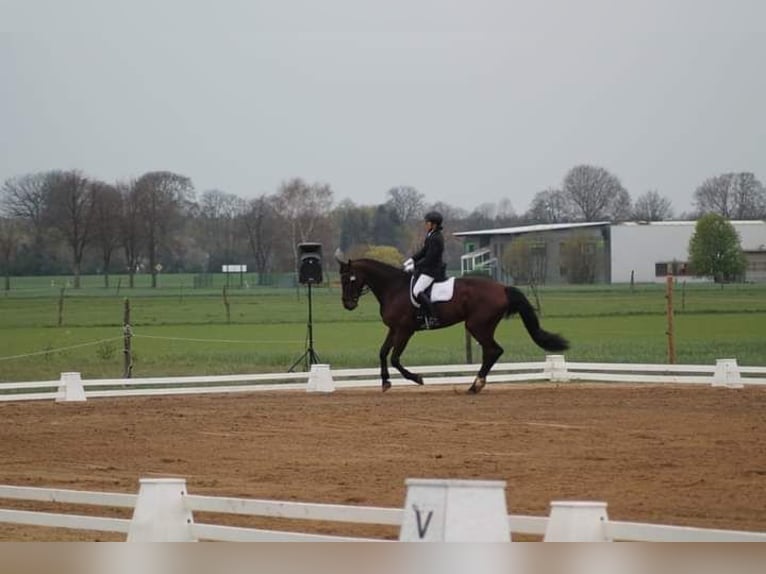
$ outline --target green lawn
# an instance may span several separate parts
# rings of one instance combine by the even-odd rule
[[[125,296],[130,297],[135,376],[231,373],[286,370],[305,351],[308,307],[305,288],[229,288],[229,323],[223,299],[223,285],[205,289],[180,288],[185,281],[192,285],[192,276],[162,276],[160,289],[151,290],[144,275],[137,289],[103,289],[100,277],[84,277],[82,290],[66,289],[63,301],[62,325],[58,327],[61,278],[26,278],[14,280],[13,289],[0,295],[0,381],[44,380],[57,379],[62,371],[79,371],[87,378],[120,376],[122,372],[122,321]],[[545,288],[540,290],[543,327],[564,334],[572,344],[566,358],[577,361],[665,363],[667,348],[664,286],[648,285],[631,289],[627,286],[604,286]],[[728,285],[723,289],[712,285],[678,286],[675,293],[677,362],[711,364],[718,358],[736,357],[742,365],[766,365],[766,286]],[[385,333],[373,295],[367,295],[358,309],[350,313],[341,307],[339,289],[322,286],[313,289],[314,346],[323,361],[335,366],[376,366],[378,349]],[[460,326],[414,336],[403,358],[406,365],[465,363],[464,329]],[[546,353],[533,345],[517,317],[500,324],[497,340],[506,348],[502,361],[541,360]]]

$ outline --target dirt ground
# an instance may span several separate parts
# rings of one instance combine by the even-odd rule
[[[766,531],[766,388],[748,388],[740,390],[694,386],[565,385],[490,385],[479,396],[458,395],[451,386],[418,387],[402,383],[385,394],[370,390],[340,390],[328,396],[296,392],[105,399],[70,404],[49,402],[0,403],[0,484],[136,493],[140,477],[186,477],[189,493],[242,497],[396,507],[404,506],[406,477],[507,480],[508,513],[547,516],[551,500],[606,500],[611,519],[744,530]],[[308,523],[241,517],[194,516],[196,520],[339,534],[397,538],[393,527]],[[121,540],[123,535],[0,524],[0,540]],[[76,507],[67,511],[129,517],[129,510]],[[53,505],[0,500],[0,508],[62,509]]]

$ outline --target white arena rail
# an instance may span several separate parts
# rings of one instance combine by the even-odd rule
[[[492,522],[484,519],[494,510],[499,511],[502,522],[494,539],[511,541],[513,534],[542,536],[544,541],[744,542],[766,542],[766,533],[609,521],[604,502],[552,502],[550,516],[542,517],[505,514],[505,481],[431,480],[407,479],[407,499],[403,509],[188,495],[184,478],[170,479],[141,479],[139,495],[0,485],[0,500],[17,500],[133,509],[133,519],[127,519],[22,510],[0,509],[0,522],[58,528],[125,533],[128,542],[213,540],[218,541],[383,541],[376,539],[304,533],[297,531],[280,531],[197,523],[192,512],[202,512],[354,524],[376,524],[400,527],[400,540],[413,541],[406,533],[413,531],[411,511],[435,513],[443,530],[430,537],[421,532],[419,538],[424,541],[479,541],[493,538],[493,533],[482,532],[477,538],[475,525]],[[491,495],[492,489],[503,491],[500,499]],[[444,487],[452,491],[448,497],[443,493]],[[418,516],[418,529],[423,527]]]
[[[298,390],[329,392],[339,389],[380,387],[379,368],[345,369],[331,370],[329,365],[314,365],[309,373],[267,373],[228,375],[82,380],[79,373],[62,373],[60,380],[10,383],[0,383],[0,401],[36,400],[79,401],[89,398],[134,396]],[[738,366],[736,359],[718,359],[715,365],[685,365],[567,362],[563,355],[549,355],[544,362],[500,363],[493,368],[487,384],[537,382],[594,382],[647,384],[700,384],[738,388],[744,385],[766,385],[766,366]],[[477,364],[424,366],[413,367],[415,371],[427,376],[426,385],[468,385],[474,380]],[[393,371],[392,382],[406,385],[410,384]]]

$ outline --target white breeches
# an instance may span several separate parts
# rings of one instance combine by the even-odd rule
[[[418,278],[413,288],[413,296],[416,298],[434,282],[434,278],[425,274],[421,274]]]

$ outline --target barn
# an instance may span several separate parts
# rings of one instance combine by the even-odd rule
[[[484,272],[506,282],[552,284],[595,283],[662,282],[670,274],[693,281],[709,281],[709,278],[695,276],[688,264],[688,245],[696,226],[696,221],[664,221],[660,222],[595,222],[547,224],[458,232],[453,234],[463,240],[465,253],[461,257],[461,274]],[[766,221],[731,221],[738,234],[747,260],[745,282],[766,282]]]

